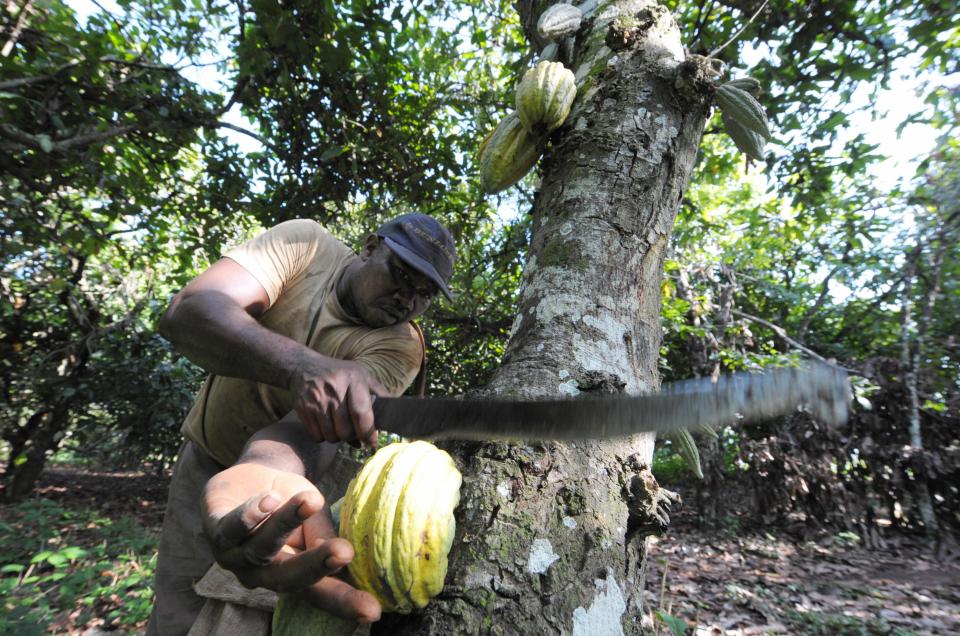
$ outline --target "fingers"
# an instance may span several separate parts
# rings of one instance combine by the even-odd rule
[[[346,396],[347,408],[352,426],[351,433],[355,434],[358,440],[370,447],[377,447],[377,435],[372,408],[371,394],[367,386],[360,389],[353,386]],[[376,381],[371,378],[372,383]]]
[[[341,362],[335,370],[308,378],[299,384],[295,401],[295,409],[301,421],[315,441],[338,442],[355,438],[371,447],[376,445],[376,433],[370,396],[390,394],[365,367],[356,363]]]
[[[303,522],[303,536],[305,549],[310,549],[315,547],[330,539],[337,538],[338,533],[333,524],[329,510],[327,508],[318,514],[312,516]],[[350,546],[349,554],[345,554],[346,561],[344,564],[348,563],[353,557],[353,550],[348,541],[347,545]]]
[[[367,592],[356,589],[343,580],[333,577],[326,577],[312,585],[299,595],[314,605],[343,618],[355,620],[364,623],[370,623],[380,620],[382,609],[377,599]]]
[[[227,569],[237,569],[269,565],[281,548],[306,519],[320,511],[323,506],[323,497],[317,492],[303,491],[297,493],[259,525],[252,528],[238,541],[217,544],[220,549],[217,560]],[[233,538],[239,527],[229,527],[226,537]]]
[[[330,411],[330,418],[334,432],[335,437],[333,441],[338,441],[352,439],[354,435],[350,415],[347,409],[347,404],[346,399],[337,401],[335,406],[332,405]]]
[[[222,550],[233,548],[238,545],[265,519],[279,506],[280,502],[275,492],[271,491],[252,496],[239,506],[233,508],[225,514],[218,516],[217,499],[212,497],[204,500],[204,506],[206,510],[203,519],[205,531],[216,547]]]
[[[262,567],[254,567],[238,573],[238,577],[245,586],[252,587],[263,587],[281,592],[306,588],[324,577],[334,573],[345,565],[343,556],[348,553],[351,557],[345,560],[347,564],[352,558],[353,552],[352,547],[345,539],[330,539],[312,549],[294,554],[283,552],[270,564]]]
[[[320,416],[315,403],[308,404],[297,404],[294,409],[297,414],[299,420],[313,440],[319,442],[327,441],[325,437],[321,424],[324,418]]]

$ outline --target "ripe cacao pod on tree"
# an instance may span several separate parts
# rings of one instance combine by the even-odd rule
[[[353,584],[377,597],[384,611],[404,613],[423,607],[442,590],[447,568],[447,558],[455,533],[454,509],[458,503],[462,477],[449,455],[427,441],[390,443],[374,454],[350,483],[343,498],[331,507],[332,516],[339,517],[339,536],[351,542],[356,553],[348,568]],[[272,636],[301,636],[305,634],[324,634],[328,636],[346,636],[355,632],[355,621],[339,618],[291,594],[282,594],[273,617]]]
[[[561,63],[543,60],[526,72],[516,88],[516,105],[519,118],[524,127],[528,132],[539,135],[551,132],[563,124],[569,113],[577,92],[574,74]]]
[[[459,501],[459,493],[462,477],[449,455],[427,441],[393,443],[379,450],[349,484],[341,509],[339,534],[354,546],[355,557],[348,567],[351,578],[358,587],[375,595],[385,611],[405,613],[424,606],[441,591],[447,569],[447,558],[455,532],[454,509]]]

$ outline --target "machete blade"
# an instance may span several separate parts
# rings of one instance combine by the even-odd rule
[[[819,364],[796,368],[783,368],[754,373],[743,372],[720,377],[716,382],[709,378],[687,380],[665,384],[658,393],[538,400],[427,398],[404,397],[392,398],[376,397],[373,407],[376,427],[405,437],[423,439],[506,440],[574,440],[615,438],[646,432],[665,434],[701,426],[717,428],[742,421],[768,419],[793,413],[800,405],[807,405],[817,419],[836,426],[846,421],[851,389],[845,371],[832,365]]]

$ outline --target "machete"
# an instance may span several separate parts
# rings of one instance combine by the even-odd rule
[[[376,427],[405,437],[421,439],[508,440],[576,440],[613,438],[648,432],[667,434],[686,429],[693,431],[701,427],[717,428],[745,421],[768,419],[789,414],[805,404],[817,419],[832,425],[839,425],[846,421],[851,391],[845,371],[828,363],[794,368],[781,368],[755,373],[742,372],[720,377],[716,382],[707,377],[664,384],[659,392],[642,394],[543,400],[376,397],[373,406]]]

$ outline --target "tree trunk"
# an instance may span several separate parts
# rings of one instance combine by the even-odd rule
[[[595,392],[635,392],[658,387],[660,284],[664,259],[678,206],[689,178],[708,111],[707,89],[699,63],[685,63],[678,29],[670,13],[654,2],[619,0],[590,9],[566,65],[575,71],[581,88],[573,111],[543,161],[543,179],[534,203],[532,239],[522,284],[520,304],[503,363],[486,391],[490,396],[539,397]],[[634,438],[569,444],[461,444],[451,446],[465,477],[446,589],[424,612],[408,617],[387,617],[373,631],[394,634],[638,634],[641,630],[646,537],[664,524],[663,505],[666,498],[649,472],[654,440],[651,434]],[[519,2],[523,24],[534,24],[545,3]]]
[[[32,492],[37,480],[43,469],[49,452],[56,449],[59,442],[59,435],[67,428],[69,411],[68,402],[61,401],[48,411],[44,412],[39,425],[34,430],[21,451],[17,456],[12,455],[3,479],[3,500],[12,502],[21,500]],[[23,463],[13,464],[17,457],[24,457]]]

